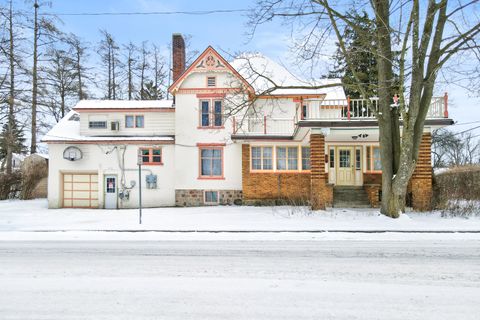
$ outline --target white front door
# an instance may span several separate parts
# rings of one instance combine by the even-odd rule
[[[105,182],[104,186],[105,190],[105,209],[116,209],[117,207],[117,179],[115,175],[106,175],[105,178]]]
[[[355,181],[354,170],[354,147],[337,147],[337,163],[336,170],[337,174],[336,185],[354,185]]]

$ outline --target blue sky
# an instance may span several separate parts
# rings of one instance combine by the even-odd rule
[[[120,43],[134,42],[139,43],[144,40],[157,44],[165,49],[171,38],[171,34],[175,32],[192,35],[192,48],[202,51],[209,45],[232,54],[242,51],[259,51],[276,60],[290,66],[291,71],[295,73],[295,67],[289,58],[290,34],[288,27],[283,26],[278,22],[274,22],[261,27],[256,33],[254,38],[249,42],[246,33],[248,29],[245,13],[224,13],[207,15],[150,15],[128,16],[60,16],[63,21],[62,30],[75,33],[94,46],[99,39],[99,29],[107,29],[116,39]],[[52,0],[52,6],[41,10],[58,13],[107,12],[140,12],[163,11],[184,11],[230,9],[250,9],[254,4],[253,0],[236,1],[218,0],[201,1],[175,0],[167,1],[155,0]],[[454,86],[438,88],[438,92],[448,91],[450,96],[450,116],[459,122],[466,122],[480,120],[480,99],[475,97],[469,97],[469,93],[464,89]],[[15,4],[21,7],[26,7],[24,0],[17,0]],[[463,130],[469,126],[459,126],[459,130]]]

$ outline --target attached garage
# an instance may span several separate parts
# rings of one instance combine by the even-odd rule
[[[76,174],[74,173],[70,174],[65,173],[63,176],[63,207],[68,208],[98,208],[98,174]]]

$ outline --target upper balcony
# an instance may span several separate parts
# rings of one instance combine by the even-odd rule
[[[362,126],[368,125],[377,126],[375,114],[378,109],[378,98],[373,98],[369,101],[365,99],[348,99],[323,100],[315,99],[306,99],[295,117],[287,118],[275,118],[267,116],[259,117],[240,118],[238,117],[233,119],[233,135],[238,137],[245,136],[253,137],[254,136],[293,136],[297,127],[313,127],[319,126],[323,127],[334,126],[340,127],[344,126],[353,127],[357,125]],[[433,97],[431,103],[427,116],[427,121],[434,123],[448,118],[448,94],[441,97]]]

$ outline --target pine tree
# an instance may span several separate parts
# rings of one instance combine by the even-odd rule
[[[347,67],[346,60],[352,61],[355,67],[355,71],[359,79],[364,90],[372,96],[377,96],[376,89],[378,84],[377,67],[377,60],[373,49],[376,45],[376,41],[373,22],[365,11],[360,14],[354,10],[351,14],[356,22],[356,29],[349,26],[345,28],[343,36],[348,53],[348,57],[344,56],[337,42],[337,49],[334,57],[335,61],[334,70],[330,72],[329,77],[334,78],[341,78],[344,85],[346,94],[353,98],[360,98],[361,96],[358,82],[355,78],[351,69]]]
[[[23,128],[19,128],[17,121],[14,121],[10,130],[11,131],[12,141],[10,144],[11,151],[12,153],[23,154],[27,152],[27,148],[25,145],[25,140],[23,130]],[[6,165],[4,159],[6,159],[9,145],[8,141],[9,131],[9,127],[8,123],[3,125],[2,131],[0,135],[0,158],[2,161],[2,170],[4,169],[3,165]]]

